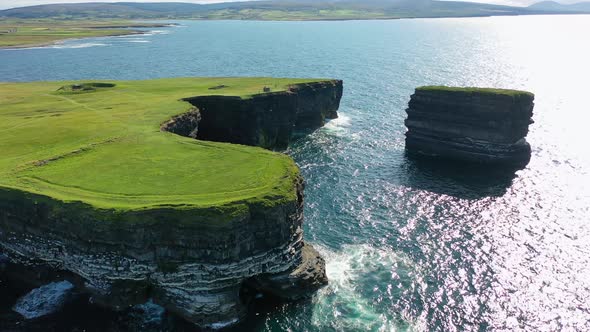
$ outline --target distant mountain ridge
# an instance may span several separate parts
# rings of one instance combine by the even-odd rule
[[[569,4],[563,4],[553,1],[543,1],[534,4],[528,7],[529,8],[535,10],[553,11],[574,12],[579,12],[590,13],[590,2],[584,2]]]
[[[0,17],[17,18],[90,18],[145,19],[253,19],[270,20],[359,19],[430,17],[460,17],[567,13],[581,13],[590,12],[590,2],[567,5],[546,1],[527,7],[515,7],[469,2],[422,0],[275,0],[273,1],[255,1],[208,4],[200,4],[176,2],[156,3],[144,3],[130,2],[108,3],[49,4],[17,8],[0,11]]]

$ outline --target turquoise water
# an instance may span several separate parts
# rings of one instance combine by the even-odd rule
[[[306,238],[325,255],[331,284],[309,301],[275,307],[257,307],[245,328],[260,331],[381,331],[590,330],[590,173],[588,88],[590,80],[590,16],[523,17],[345,22],[180,22],[182,27],[161,29],[145,36],[78,40],[47,48],[0,51],[0,81],[17,81],[98,78],[111,79],[139,79],[174,76],[265,76],[341,78],[346,84],[339,118],[310,136],[297,141],[288,151],[300,166],[307,181],[306,196]],[[481,172],[455,165],[418,164],[404,157],[405,108],[414,87],[426,84],[443,84],[527,89],[537,94],[534,122],[528,139],[534,149],[530,166],[513,176]]]

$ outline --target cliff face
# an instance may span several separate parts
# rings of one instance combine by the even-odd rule
[[[195,108],[192,108],[186,113],[177,116],[162,125],[161,128],[162,130],[174,133],[182,136],[194,138],[196,139],[199,127],[199,123],[201,119],[201,116],[199,110]]]
[[[325,124],[326,119],[336,118],[343,91],[342,81],[335,80],[315,83],[300,84],[294,85],[286,92],[267,93],[253,96],[247,99],[228,96],[205,96],[185,99],[199,110],[200,118],[196,137],[201,140],[225,142],[247,145],[259,146],[270,149],[283,149],[287,147],[294,132],[319,128]]]
[[[0,250],[9,256],[12,271],[19,271],[17,278],[35,279],[43,272],[43,280],[25,280],[31,284],[52,281],[51,274],[63,276],[79,288],[91,294],[96,303],[119,310],[153,299],[155,303],[204,328],[230,325],[239,322],[245,315],[252,291],[265,293],[287,300],[295,300],[309,295],[327,282],[324,260],[315,249],[303,242],[303,179],[294,173],[292,194],[279,197],[263,197],[245,201],[236,201],[210,208],[194,206],[168,206],[131,210],[102,209],[80,202],[65,202],[48,197],[6,188],[0,188]],[[318,128],[328,118],[335,118],[342,93],[342,81],[327,81],[293,86],[288,92],[263,94],[247,99],[228,97],[201,97],[188,100],[197,107],[164,123],[161,129],[188,137],[278,148],[286,147],[294,130]]]
[[[296,184],[298,199],[271,207],[254,204],[230,207],[226,211],[202,210],[170,211],[166,210],[120,213],[113,211],[95,211],[78,203],[58,204],[41,197],[3,192],[0,201],[0,245],[14,263],[32,268],[50,266],[54,269],[69,271],[83,281],[77,281],[99,303],[115,309],[124,309],[132,305],[146,302],[149,298],[173,312],[203,327],[221,323],[235,323],[245,316],[247,299],[240,298],[240,290],[246,286],[287,299],[294,299],[308,295],[326,282],[323,260],[312,248],[307,248],[302,239],[303,186],[301,181]],[[279,279],[259,287],[251,282],[259,276]]]
[[[426,87],[417,89],[410,101],[405,123],[408,129],[406,136],[406,150],[412,154],[453,159],[486,164],[490,163],[513,166],[519,168],[526,166],[530,160],[531,149],[525,138],[532,120],[534,95],[528,93],[510,90],[468,89]]]

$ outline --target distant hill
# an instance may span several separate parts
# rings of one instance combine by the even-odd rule
[[[585,12],[588,4],[561,5],[557,4],[542,3],[526,8],[453,1],[415,0],[275,0],[273,1],[254,1],[211,4],[173,3],[139,3],[131,2],[109,3],[55,4],[17,8],[0,11],[0,17],[17,18],[55,18],[70,19],[80,18],[141,19],[229,19],[271,20],[328,20],[351,19],[403,18],[422,17],[462,17],[533,14],[562,12],[569,13],[581,11]]]
[[[188,11],[192,12],[201,6],[199,5],[184,3],[90,3],[81,3],[79,4],[50,4],[16,8],[0,11],[0,16],[16,18],[39,18],[62,17],[66,16],[73,17],[137,18],[148,18],[165,16]]]
[[[571,4],[561,4],[557,2],[553,1],[543,1],[532,5],[527,8],[539,11],[564,12],[575,12],[590,13],[590,2],[583,2]]]

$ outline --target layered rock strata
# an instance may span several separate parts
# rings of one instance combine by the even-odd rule
[[[134,210],[101,209],[81,202],[63,202],[49,197],[6,188],[0,189],[0,249],[10,257],[10,264],[31,272],[31,278],[40,270],[63,271],[77,288],[90,294],[96,303],[119,310],[151,300],[204,329],[235,324],[246,315],[248,299],[244,297],[244,290],[266,293],[287,300],[295,300],[309,295],[327,283],[324,260],[315,249],[303,241],[303,178],[295,176],[292,198],[281,197],[242,202],[232,202],[213,208],[175,206]],[[188,100],[197,107],[162,124],[162,129],[188,137],[216,140],[275,148],[285,147],[294,131],[319,127],[329,118],[335,118],[342,93],[342,81],[328,81],[294,86],[287,92],[265,94],[246,99],[230,97],[201,97]]]
[[[247,145],[259,146],[270,149],[283,149],[287,147],[294,132],[312,130],[323,126],[326,120],[336,118],[343,91],[342,81],[335,80],[293,85],[288,91],[263,93],[246,98],[230,96],[204,96],[185,99],[197,108],[199,113],[198,128],[193,128],[197,138],[203,140],[225,142]],[[163,130],[174,131],[168,129],[168,124],[164,124]]]
[[[409,154],[458,160],[484,164],[495,164],[521,168],[527,166],[531,156],[531,148],[525,139],[532,121],[534,95],[527,92],[510,90],[436,87],[424,87],[416,89],[410,100],[405,123],[408,129],[406,136],[406,150]]]
[[[68,271],[82,278],[81,286],[92,294],[96,302],[115,309],[124,309],[135,304],[145,303],[150,298],[167,309],[202,327],[214,326],[213,324],[238,322],[246,313],[245,299],[240,299],[240,291],[250,279],[262,276],[273,280],[256,289],[289,300],[309,295],[327,282],[323,260],[315,250],[304,243],[302,235],[303,209],[303,185],[301,180],[296,186],[298,199],[270,207],[254,204],[229,206],[224,210],[152,210],[133,212],[123,212],[95,210],[80,203],[59,203],[40,196],[3,191],[0,198],[0,244],[9,255],[13,263],[33,267],[41,263],[54,269]]]

